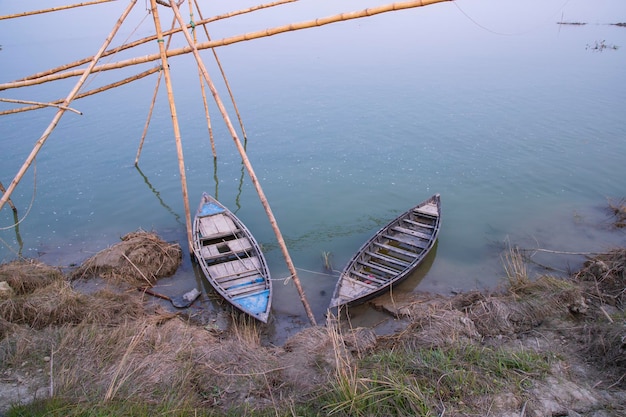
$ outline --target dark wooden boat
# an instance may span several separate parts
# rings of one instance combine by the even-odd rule
[[[270,273],[265,259],[260,247],[246,226],[229,210],[210,195],[204,192],[193,223],[193,248],[194,254],[207,280],[220,295],[238,309],[263,322],[267,322],[271,308],[272,290]]]
[[[373,237],[366,242],[352,258],[340,275],[330,304],[330,308],[338,307],[346,305],[356,305],[390,290],[391,286],[400,282],[411,274],[421,263],[434,245],[439,232],[441,212],[440,195],[437,194],[402,214],[377,232]]]

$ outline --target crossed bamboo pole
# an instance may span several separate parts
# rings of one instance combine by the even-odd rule
[[[195,23],[198,26],[204,26],[209,23],[252,12],[259,10],[297,1],[298,0],[280,0],[275,2],[261,5],[204,19]],[[88,57],[44,71],[28,76],[16,81],[22,81],[36,79],[61,72],[90,62],[91,57]],[[121,45],[112,49],[105,51],[101,58],[103,58],[117,53],[143,44],[157,40],[157,35],[152,35],[135,41]],[[163,32],[162,36],[170,36],[181,31],[183,29],[172,27],[169,31]]]
[[[0,199],[0,211],[4,205],[9,199],[12,193],[32,163],[65,112],[65,108],[59,108],[48,127],[35,145],[25,162]],[[116,23],[113,29],[104,42],[98,52],[94,55],[90,64],[83,72],[81,77],[60,106],[67,108],[94,69],[97,63],[130,12],[138,0],[131,0],[129,4]]]
[[[134,75],[113,83],[76,95],[73,100],[77,100],[89,96],[112,89],[137,80],[141,79],[154,73],[160,70],[160,65],[138,74]],[[59,99],[48,103],[39,103],[32,106],[17,108],[0,112],[0,116],[18,113],[21,112],[39,109],[48,106],[53,106],[58,107],[65,99]],[[0,101],[4,101],[11,102],[10,99],[0,99]],[[12,102],[20,102],[18,100],[13,100]]]
[[[232,44],[276,35],[287,32],[322,26],[333,23],[377,15],[383,13],[429,5],[454,0],[415,0],[406,2],[395,3],[353,12],[343,13],[327,17],[267,29],[243,34],[216,40],[203,42],[195,45],[196,49],[201,50],[226,46]],[[82,75],[85,70],[78,69],[59,73],[46,75],[32,79],[26,79],[0,84],[0,90],[15,88],[39,84],[50,81]],[[133,58],[113,63],[105,64],[96,67],[93,71],[107,71],[159,60],[161,54],[151,54],[146,56]],[[181,48],[167,50],[167,58],[187,54],[192,51],[191,45]]]

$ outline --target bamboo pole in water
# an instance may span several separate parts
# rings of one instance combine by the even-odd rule
[[[147,133],[152,116],[153,111],[158,94],[159,89],[162,78],[163,73],[161,70],[157,79],[151,103],[142,134],[138,148],[135,160],[135,166],[138,167],[138,163],[143,146]],[[166,47],[167,50],[171,43],[172,35],[169,35]],[[175,17],[172,21],[171,28],[173,29],[176,23]]]
[[[52,12],[74,8],[84,6],[92,5],[102,3],[110,2],[116,0],[95,0],[93,1],[76,4],[56,7],[45,9],[20,13],[8,15],[0,16],[0,20],[2,20],[21,17]]]
[[[136,155],[134,164],[137,168],[138,163],[149,126],[151,120],[154,107],[158,94],[163,72],[160,72],[157,78],[151,103],[146,120]]]
[[[107,85],[76,95],[74,101],[79,99],[105,91],[138,80],[154,73],[160,70],[160,66],[157,66],[141,73]],[[44,103],[32,106],[14,109],[0,112],[0,116],[38,109],[45,107]],[[60,99],[50,102],[55,105],[62,103],[64,99]]]
[[[343,13],[323,18],[247,33],[217,40],[200,43],[195,46],[197,50],[226,46],[232,44],[276,35],[282,33],[316,27],[338,22],[367,17],[383,13],[429,5],[454,0],[415,0],[407,2],[395,3],[353,12]],[[21,80],[0,84],[0,91],[12,88],[16,88],[44,83],[50,81],[72,77],[81,75],[85,70],[80,69],[44,76],[35,79]],[[158,53],[102,65],[95,68],[94,71],[105,71],[155,61],[161,58]],[[186,54],[192,51],[192,46],[181,47],[167,51],[167,58]]]
[[[172,86],[167,55],[162,34],[162,30],[157,8],[156,0],[150,0],[151,4],[151,11],[153,16],[161,60],[163,68],[163,73],[166,85],[169,105],[174,131],[180,175],[182,192],[185,211],[185,223],[186,223],[188,246],[190,253],[193,253],[191,224],[188,193],[182,145]]]
[[[209,111],[208,102],[206,96],[205,85],[203,79],[203,75],[201,70],[198,65],[198,73],[205,114],[209,136],[213,157],[214,159],[217,158],[217,154],[215,144],[211,122],[211,119]],[[190,16],[190,21],[192,29],[193,35],[193,41],[194,45],[197,44],[197,33],[196,26],[193,20],[193,7],[191,1],[192,0],[188,0],[188,5]]]
[[[17,214],[17,210],[11,199],[9,197],[8,201],[9,205],[15,214],[16,212]],[[5,187],[3,185],[1,181],[0,184],[0,192],[5,193],[6,191]]]
[[[61,107],[57,112],[47,129],[36,143],[33,149],[25,162],[20,169],[18,173],[0,199],[0,211],[28,169],[65,112]],[[75,86],[70,92],[61,105],[67,107],[77,94],[79,90],[83,85],[95,67],[97,62],[108,46],[126,18],[138,0],[131,0],[129,4],[116,23],[114,27],[104,42],[100,49],[93,58],[91,63],[84,71],[81,77]]]
[[[290,272],[295,284],[308,317],[312,325],[316,325],[316,321],[308,303],[306,297],[302,288],[294,265],[292,261],[276,220],[272,212],[271,208],[252,166],[247,156],[246,152],[239,139],[233,125],[214,85],[205,67],[197,49],[194,44],[193,40],[185,28],[183,32],[191,48],[198,65],[202,72],[231,135],[254,185],[274,231]],[[177,6],[174,0],[170,0],[173,11],[182,27],[184,24]]]
[[[240,125],[242,132],[243,137],[245,142],[247,140],[247,136],[242,119],[231,88],[220,60],[215,49],[216,48],[211,48],[217,65],[219,69],[223,79],[228,92]],[[199,15],[202,20],[203,18],[200,8],[197,0],[194,0],[195,5]],[[203,27],[208,41],[212,40],[211,39],[206,24],[201,26]]]

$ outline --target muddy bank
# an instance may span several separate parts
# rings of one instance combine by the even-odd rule
[[[347,415],[380,413],[383,405],[396,411],[395,416],[419,408],[424,415],[567,416],[614,416],[626,414],[626,332],[624,326],[626,249],[617,249],[589,260],[581,270],[566,279],[547,276],[527,277],[520,255],[513,252],[508,283],[496,291],[463,293],[453,296],[420,293],[409,296],[383,296],[372,301],[372,306],[402,325],[396,333],[379,337],[369,328],[350,328],[347,314],[316,327],[305,326],[281,347],[263,343],[264,325],[225,310],[201,316],[192,310],[170,311],[136,288],[176,266],[177,250],[153,234],[137,235],[92,258],[69,274],[36,261],[21,261],[0,265],[0,332],[0,404],[12,405],[52,396],[68,399],[72,404],[128,401],[159,405],[164,401],[215,415],[231,410],[293,409],[304,406],[309,413]],[[377,392],[379,401],[356,411],[341,401],[338,381],[347,382],[356,398]],[[403,372],[401,388],[396,387],[398,395],[387,397],[375,390],[388,386],[397,372]],[[83,292],[78,283],[97,279],[100,285]],[[159,251],[141,256],[149,245],[157,245]],[[453,367],[446,369],[446,362],[434,361],[442,354]],[[499,361],[503,368],[491,368]]]

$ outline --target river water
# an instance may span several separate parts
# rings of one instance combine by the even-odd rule
[[[621,0],[516,2],[493,0],[474,4],[468,1],[448,2],[328,25],[235,44],[217,49],[245,127],[247,152],[280,227],[316,318],[322,320],[340,270],[365,240],[395,216],[435,193],[442,194],[442,228],[437,248],[428,261],[400,290],[443,292],[497,287],[505,277],[501,257],[508,247],[582,253],[603,251],[626,244],[625,232],[611,228],[608,204],[626,196],[626,83],[626,28],[612,24],[626,21],[626,6]],[[8,204],[0,213],[0,262],[21,255],[64,266],[80,262],[138,228],[155,231],[168,240],[180,242],[186,252],[179,272],[160,289],[172,295],[204,283],[188,257],[178,162],[165,86],[161,86],[137,168],[134,164],[156,82],[156,75],[71,103],[84,114],[65,114],[12,196],[21,222],[16,230]],[[218,158],[213,159],[195,62],[190,55],[170,59],[192,212],[204,190],[216,196],[242,219],[263,246],[275,281],[274,316],[307,321],[275,237],[251,182],[213,101],[210,110]],[[125,2],[113,3],[4,21],[0,27],[0,82],[7,82],[96,53],[125,6]],[[381,4],[371,2],[304,1],[217,22],[210,27],[212,40]],[[57,111],[51,108],[0,117],[0,182],[8,186]],[[47,101],[65,97],[78,79],[72,78],[33,87],[1,91],[0,98]],[[155,29],[143,3],[135,8],[112,45],[149,35]],[[559,274],[579,267],[585,256],[530,251],[535,262]],[[88,80],[87,90],[119,80],[158,65],[151,63],[102,73]],[[235,124],[237,119],[210,52],[201,53]],[[109,62],[157,52],[156,41],[102,61]],[[205,17],[256,4],[237,0],[202,10]],[[22,4],[3,4],[3,13],[18,12]],[[169,25],[173,15],[161,7],[163,26]],[[53,2],[32,1],[32,9],[54,6]],[[186,44],[182,36],[174,40],[172,48]],[[16,104],[0,103],[0,110],[15,108]],[[331,260],[333,271],[325,269],[325,256]]]

